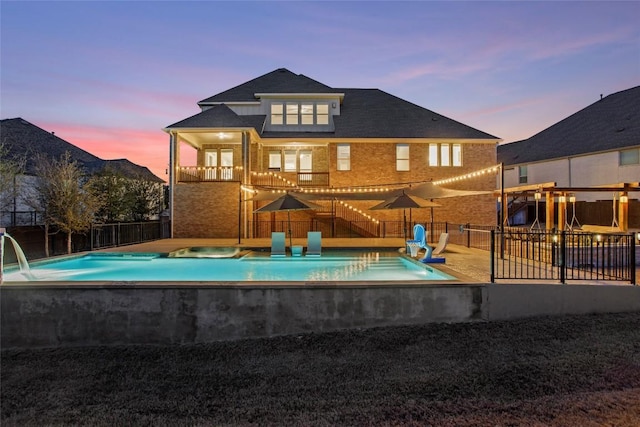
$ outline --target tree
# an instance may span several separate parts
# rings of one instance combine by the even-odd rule
[[[130,180],[126,178],[121,174],[110,169],[106,169],[95,174],[88,180],[87,187],[100,201],[100,208],[97,210],[95,220],[102,222],[116,222],[129,220],[134,202],[130,189]]]
[[[5,211],[9,210],[14,211],[16,200],[20,192],[20,183],[18,179],[18,176],[24,173],[26,160],[23,158],[16,159],[9,156],[8,149],[2,144],[0,144],[0,211]]]
[[[97,220],[105,222],[128,221],[144,221],[155,215],[159,214],[163,206],[163,192],[162,185],[139,176],[131,178],[126,177],[119,172],[110,169],[106,169],[90,177],[88,184],[90,189],[100,200],[102,204],[96,215]]]
[[[44,214],[45,234],[45,254],[49,257],[48,244],[49,227],[54,226],[57,230],[67,233],[67,254],[72,252],[71,242],[72,234],[88,230],[94,218],[95,213],[99,208],[99,200],[86,186],[83,172],[77,163],[71,159],[70,153],[66,152],[60,159],[53,159],[41,154],[36,156],[36,174],[37,178],[36,189],[37,202]]]

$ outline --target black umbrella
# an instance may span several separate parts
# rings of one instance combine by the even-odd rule
[[[406,240],[406,209],[442,206],[440,204],[422,199],[418,197],[406,194],[403,189],[401,194],[386,200],[383,202],[370,208],[372,210],[395,209],[403,209],[403,216],[404,220],[403,224],[404,228],[404,236]]]
[[[306,200],[301,199],[287,192],[286,194],[264,206],[254,211],[255,213],[266,212],[270,212],[287,211],[288,215],[288,228],[290,244],[292,248],[292,238],[290,214],[291,211],[320,209],[321,206]]]

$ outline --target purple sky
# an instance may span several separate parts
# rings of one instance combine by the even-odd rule
[[[219,1],[175,2],[136,1],[132,2],[16,2],[0,1],[0,118],[21,117],[104,159],[125,158],[147,167],[164,180],[168,159],[168,137],[161,128],[199,112],[196,102],[283,66],[333,87],[377,88],[508,141],[525,139],[607,95],[640,85],[640,1],[568,2],[417,2],[305,2],[223,2]]]

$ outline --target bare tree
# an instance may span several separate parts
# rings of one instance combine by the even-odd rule
[[[36,174],[37,178],[36,191],[37,202],[44,213],[45,235],[45,254],[49,257],[48,242],[49,229],[52,227],[67,234],[67,253],[71,253],[72,249],[71,244],[72,234],[88,230],[99,207],[99,200],[86,186],[83,172],[77,163],[71,159],[71,155],[67,152],[59,159],[53,159],[43,155],[36,155]]]

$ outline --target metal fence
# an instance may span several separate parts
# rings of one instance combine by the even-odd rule
[[[594,280],[617,281],[636,283],[636,249],[635,236],[631,234],[604,234],[545,230],[539,231],[510,229],[502,231],[490,231],[491,241],[491,281],[502,279],[545,280],[555,280],[564,283],[571,280]]]
[[[0,211],[0,226],[5,227],[30,226],[39,225],[43,223],[42,212],[36,211]]]
[[[97,224],[92,224],[90,232],[90,249],[92,250],[141,243],[165,238],[170,236],[170,223],[166,221],[149,221],[145,222],[123,223]]]

